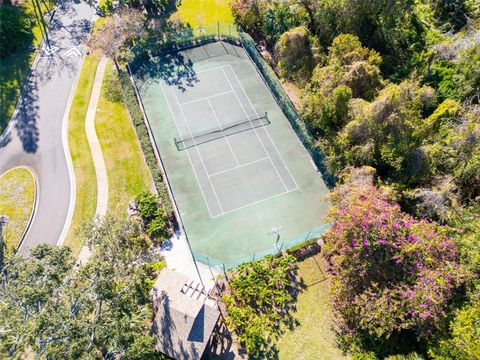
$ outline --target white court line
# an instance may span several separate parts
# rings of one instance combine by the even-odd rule
[[[218,204],[223,215],[223,210],[214,186],[208,174],[208,172],[206,166],[200,153],[196,142],[193,136],[193,134],[190,128],[187,120],[182,107],[179,102],[175,92],[174,90],[173,93],[182,114],[183,119],[187,127],[191,137],[194,143],[195,147],[204,169],[215,196]],[[195,170],[192,165],[193,170],[195,171]],[[187,152],[188,154],[188,149]],[[208,202],[207,205],[208,207]]]
[[[290,176],[294,182],[296,187],[295,189],[296,191],[299,187],[289,169],[285,163],[282,157],[275,144],[271,138],[269,133],[267,129],[264,129],[266,133],[277,153],[279,157]],[[245,90],[239,80],[231,64],[226,65],[229,66],[232,72],[235,77],[237,82],[241,88],[246,97],[255,113],[258,118],[260,116],[259,115],[256,110],[251,101]]]
[[[207,101],[212,111],[213,115],[223,134],[227,144],[232,154],[234,159],[237,164],[237,166],[241,166],[240,165],[236,156],[235,157],[235,153],[232,148],[228,138],[224,131],[224,130],[218,119],[211,103],[209,99],[207,99]],[[208,174],[207,172],[208,176],[211,176]]]
[[[213,218],[208,202],[204,193],[202,187],[198,178],[192,161],[189,154],[188,149],[186,152],[196,180],[201,192],[208,210],[210,217]],[[160,83],[162,91],[162,92],[165,98],[168,107],[174,121],[175,126],[179,134],[181,134],[176,121],[176,118],[170,104],[163,87],[163,82]]]
[[[220,66],[219,66],[211,68],[198,71],[193,70],[195,71],[195,74],[199,74],[208,72],[216,70],[220,70],[226,65],[222,65]]]
[[[232,90],[228,90],[228,91],[223,92],[212,95],[207,97],[203,97],[198,99],[193,100],[180,103],[181,106],[189,104],[206,100],[208,100],[212,98],[224,95],[231,93],[232,93]]]
[[[225,173],[240,168],[262,161],[270,159],[268,157],[264,157],[247,163],[242,164],[238,166],[234,167],[224,170],[208,175],[211,177]]]
[[[212,218],[215,218],[232,213],[239,210],[261,203],[286,194],[296,191],[298,189],[293,189],[291,190],[285,191],[269,197],[250,203],[246,204],[234,209],[224,212],[220,215],[217,215]]]
[[[237,100],[242,108],[245,115],[249,120],[260,143],[263,149],[267,155],[271,162],[277,174],[277,175],[280,179],[286,191],[288,191],[288,189],[285,184],[282,177],[280,175],[264,145],[256,129],[251,122],[250,118],[238,96],[238,95],[234,89],[223,67],[222,66],[223,73],[229,84],[229,85],[235,94],[235,96]],[[258,118],[258,113],[255,112],[257,115]]]

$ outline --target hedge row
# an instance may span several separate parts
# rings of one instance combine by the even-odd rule
[[[170,218],[173,214],[173,209],[165,183],[164,183],[161,169],[158,163],[153,149],[153,145],[150,141],[148,131],[144,122],[143,116],[136,98],[135,93],[128,74],[123,70],[119,72],[119,76],[124,102],[132,120],[148,166],[150,169],[154,182],[155,186],[160,197],[165,210]]]

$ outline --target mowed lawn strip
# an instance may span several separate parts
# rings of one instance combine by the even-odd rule
[[[4,234],[5,243],[8,251],[16,249],[27,226],[33,210],[35,194],[35,190],[34,177],[28,169],[20,167],[11,170],[0,176],[0,215],[7,215],[9,219]]]
[[[45,24],[50,18],[46,16],[46,12],[53,9],[55,5],[54,2],[49,0],[37,2],[38,1],[20,1],[27,14],[36,19],[31,29],[32,37],[31,49],[27,49],[20,51],[14,53],[1,60],[0,71],[0,134],[2,133],[12,116],[15,108],[16,103],[20,95],[22,87],[35,58],[36,52],[31,50],[37,47],[41,44],[43,37],[43,28],[38,18],[39,13],[35,6],[39,5],[41,13],[45,18]]]
[[[95,212],[97,192],[95,171],[92,157],[85,130],[85,119],[96,71],[100,57],[97,55],[89,55],[84,58],[83,65],[80,73],[70,111],[68,129],[69,145],[75,174],[76,184],[76,198],[74,212],[70,229],[64,244],[70,247],[74,256],[78,255],[83,245],[83,243],[78,235],[78,231],[82,223],[93,220]]]
[[[234,20],[227,0],[182,0],[177,12],[172,16],[176,17],[184,23],[189,25],[195,28],[200,26],[204,27],[207,32],[215,32],[216,30],[217,22],[221,24],[234,24]]]
[[[127,204],[141,192],[147,190],[151,191],[154,189],[153,180],[142,151],[131,120],[123,102],[123,99],[116,70],[111,60],[107,65],[96,115],[95,122],[96,131],[101,145],[107,169],[109,190],[108,209],[108,214],[122,217],[126,216]]]
[[[276,343],[279,353],[279,359],[284,360],[319,359],[317,360],[340,359],[348,359],[336,345],[335,334],[332,328],[334,317],[330,303],[329,291],[331,284],[329,277],[330,276],[326,271],[326,264],[320,255],[316,255],[298,263],[299,269],[299,274],[303,279],[307,287],[299,295],[297,305],[297,310],[293,316],[301,323],[291,331],[287,330]]]

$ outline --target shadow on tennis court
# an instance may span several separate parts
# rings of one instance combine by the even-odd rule
[[[169,54],[166,54],[160,57],[156,57],[148,61],[143,61],[140,66],[133,69],[135,75],[143,84],[150,79],[163,79],[171,86],[177,86],[182,92],[186,91],[188,87],[192,87],[199,81],[195,71],[193,68],[193,62],[185,56],[180,53],[173,53]]]

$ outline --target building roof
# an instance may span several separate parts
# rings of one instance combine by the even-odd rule
[[[163,269],[157,279],[153,289],[153,298],[156,314],[153,329],[158,339],[157,350],[175,359],[200,359],[203,354],[220,314],[218,310],[205,303],[205,296],[198,284],[192,286],[193,282],[188,277],[168,269]]]

